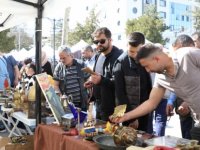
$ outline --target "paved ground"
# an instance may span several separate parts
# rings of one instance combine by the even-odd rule
[[[181,134],[180,124],[179,117],[178,115],[174,115],[174,117],[173,115],[167,123],[165,135],[169,135],[177,137],[181,137],[180,138],[182,137]]]

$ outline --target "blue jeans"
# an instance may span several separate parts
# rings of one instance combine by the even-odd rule
[[[163,136],[165,135],[165,131],[167,119],[166,108],[167,103],[167,99],[162,99],[161,101],[155,110],[155,122],[154,127],[155,135],[159,136]]]

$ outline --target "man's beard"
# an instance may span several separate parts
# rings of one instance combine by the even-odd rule
[[[103,52],[107,51],[109,47],[103,47],[103,46],[98,49],[99,52]]]

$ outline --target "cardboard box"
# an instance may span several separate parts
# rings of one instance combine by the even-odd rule
[[[5,145],[7,145],[9,143],[10,139],[11,138],[5,137],[0,137],[0,150],[5,150]]]
[[[26,136],[25,136],[27,140],[27,142],[22,144],[20,143],[11,143],[11,139],[6,137],[7,138],[3,138],[1,141],[0,139],[0,148],[1,148],[0,150],[34,150],[34,136],[32,135],[28,135]]]

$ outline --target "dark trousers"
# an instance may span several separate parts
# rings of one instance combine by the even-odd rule
[[[200,128],[194,127],[192,127],[191,131],[190,131],[192,139],[197,140],[198,140],[199,143],[197,144],[200,144]]]
[[[182,136],[182,138],[189,139],[191,139],[190,129],[191,130],[193,126],[193,120],[191,116],[186,116],[188,117],[184,118],[180,116],[180,121]]]
[[[166,108],[167,103],[167,99],[162,99],[161,101],[155,110],[155,122],[154,126],[155,134],[158,136],[163,136],[165,135],[165,131],[167,119]]]

